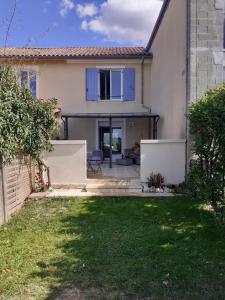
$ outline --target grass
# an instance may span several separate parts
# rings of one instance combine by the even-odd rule
[[[225,299],[225,238],[224,229],[216,220],[212,213],[199,202],[183,197],[157,199],[135,198],[83,198],[59,199],[48,201],[31,202],[6,225],[0,228],[0,299],[84,299],[135,299]]]

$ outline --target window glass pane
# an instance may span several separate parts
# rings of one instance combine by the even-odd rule
[[[111,87],[112,91],[111,91],[112,93],[111,98],[114,99],[121,99],[121,71],[112,71],[112,89]]]
[[[225,18],[224,20],[224,33],[223,38],[224,36],[223,44],[225,50]]]
[[[26,86],[27,88],[28,86],[28,72],[26,71],[21,71],[21,84]]]
[[[110,98],[110,71],[108,70],[100,70],[100,99],[103,100],[109,100]]]
[[[29,73],[30,84],[29,85],[30,90],[33,96],[36,97],[36,73],[33,71]]]
[[[113,154],[121,154],[122,152],[122,129],[120,128],[113,128],[112,137],[112,150]]]
[[[99,138],[100,136],[99,145],[100,149],[103,150],[104,155],[105,159],[106,157],[110,157],[110,128],[108,127],[99,127]],[[112,153],[116,155],[122,153],[122,128],[120,127],[113,127],[112,130]]]
[[[105,132],[103,134],[103,148],[102,148],[104,155],[104,157],[110,157],[110,141],[109,128],[108,127],[104,128]]]

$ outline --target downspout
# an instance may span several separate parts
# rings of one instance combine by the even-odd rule
[[[141,103],[144,107],[144,56],[142,56],[141,69]]]
[[[112,168],[112,118],[110,115],[109,120],[109,129],[110,127],[109,131],[110,130],[109,134],[110,144],[110,158],[109,167]]]
[[[191,21],[191,1],[187,0],[186,1],[187,16],[186,25],[186,74],[186,105],[185,109],[186,119],[185,138],[186,142],[185,153],[185,181],[187,181],[187,177],[189,169],[190,150],[189,147],[189,123],[188,116],[189,112],[190,92],[190,45],[191,27],[190,29]]]
[[[145,105],[144,102],[144,64],[145,60],[144,59],[144,55],[142,56],[141,69],[141,103],[143,108],[149,110],[147,111],[151,112],[151,108]]]

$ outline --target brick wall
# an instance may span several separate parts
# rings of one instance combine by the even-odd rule
[[[190,99],[193,100],[202,96],[208,88],[212,88],[223,83],[223,37],[224,15],[224,0],[190,0]]]

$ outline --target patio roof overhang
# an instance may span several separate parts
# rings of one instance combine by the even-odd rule
[[[156,114],[145,112],[137,112],[133,113],[70,113],[62,114],[62,118],[111,118],[148,118],[161,117],[157,114]]]
[[[110,136],[110,169],[112,166],[112,119],[119,118],[145,118],[149,120],[149,140],[151,137],[151,128],[152,130],[152,137],[153,139],[157,139],[157,125],[160,118],[159,114],[155,114],[147,112],[136,112],[134,113],[70,113],[62,114],[61,117],[64,123],[64,139],[67,140],[69,139],[68,129],[68,120],[72,118],[100,118],[107,119],[109,120]],[[151,120],[152,122],[152,127],[151,124]]]

